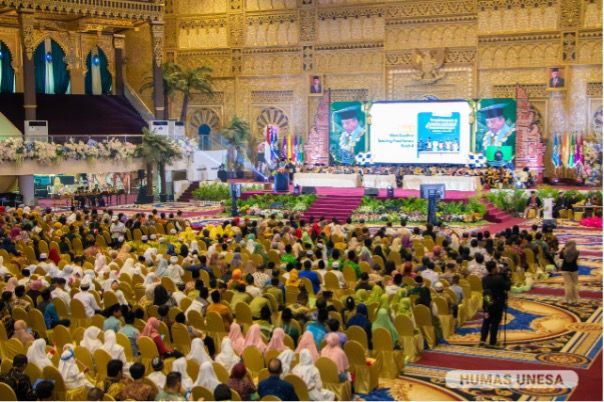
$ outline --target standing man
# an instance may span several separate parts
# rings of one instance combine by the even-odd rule
[[[497,335],[507,301],[507,292],[510,290],[511,284],[510,278],[506,275],[500,273],[496,262],[491,260],[486,263],[488,274],[482,279],[484,306],[484,317],[481,330],[480,346],[485,346],[491,348],[497,348]],[[486,343],[487,337],[490,334],[488,346]]]

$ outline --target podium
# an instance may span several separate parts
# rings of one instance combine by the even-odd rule
[[[276,173],[274,176],[274,191],[277,192],[285,192],[289,191],[289,177],[288,173]]]

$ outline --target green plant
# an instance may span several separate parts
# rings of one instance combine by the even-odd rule
[[[479,214],[483,217],[486,213],[486,207],[479,197],[473,197],[471,198],[470,198],[465,206],[466,208],[466,213],[475,213]]]
[[[557,199],[558,196],[560,192],[556,189],[551,187],[545,187],[538,190],[537,191],[538,197],[543,200],[543,199],[550,198]]]
[[[250,144],[252,137],[251,129],[249,123],[234,115],[228,125],[221,130],[221,134],[227,142],[232,150],[237,150],[248,153],[251,149]],[[229,167],[238,167],[233,165],[236,161],[229,161]],[[253,148],[254,152],[257,148]],[[233,152],[228,153],[233,155]]]
[[[142,157],[147,163],[147,195],[153,195],[153,175],[154,167],[159,171],[162,194],[165,194],[166,188],[165,165],[173,162],[181,156],[181,151],[177,144],[166,137],[155,134],[147,128],[143,128],[142,132],[143,136],[141,149]]]
[[[194,198],[201,200],[214,201],[223,201],[230,200],[230,189],[228,183],[221,183],[218,182],[214,183],[205,183],[201,184],[199,188],[194,190],[192,194]]]

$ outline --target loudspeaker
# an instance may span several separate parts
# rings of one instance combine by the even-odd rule
[[[368,187],[369,188],[365,188],[364,193],[365,196],[371,196],[376,197],[379,195],[379,191],[378,188]]]
[[[139,169],[137,172],[138,176],[137,176],[139,180],[143,180],[145,177],[145,170],[143,169]]]
[[[301,191],[302,194],[316,194],[316,188],[314,187],[303,187]]]

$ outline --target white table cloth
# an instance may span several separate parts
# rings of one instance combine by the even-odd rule
[[[475,191],[481,188],[480,178],[476,176],[432,176],[410,175],[405,175],[403,178],[403,189],[408,189],[419,190],[422,183],[423,184],[445,184],[445,189],[448,191],[452,190],[461,191]]]
[[[305,186],[331,187],[348,188],[360,187],[361,183],[360,174],[343,174],[321,173],[294,173],[294,185]]]
[[[375,188],[380,188],[384,189],[389,187],[387,186],[392,186],[393,188],[397,188],[396,181],[396,177],[394,174],[384,175],[376,175],[368,174],[363,176],[363,186],[366,188],[370,187]]]

